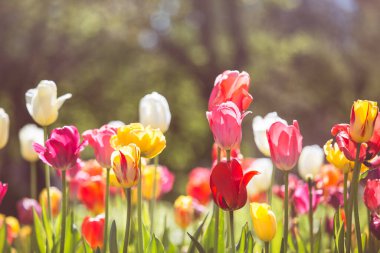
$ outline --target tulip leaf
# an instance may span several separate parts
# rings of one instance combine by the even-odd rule
[[[149,243],[149,244],[144,252],[157,253],[165,253],[165,250],[163,245],[159,239],[153,234]]]
[[[254,246],[255,246],[255,242],[252,234],[251,231],[248,230],[246,237],[246,252],[248,253],[253,252]]]
[[[214,247],[215,227],[215,223],[216,219],[214,214],[205,230],[205,232],[203,238],[203,244],[202,244],[206,252],[214,252]],[[218,210],[219,214],[219,220],[218,241],[218,253],[223,253],[225,252],[224,233],[224,212],[219,208],[215,208],[214,211]]]
[[[305,244],[304,246],[304,241],[298,233],[296,236],[297,248],[296,252],[299,253],[304,253],[308,252],[306,250]]]
[[[188,233],[190,237],[191,238],[192,238],[188,251],[190,253],[194,253],[196,246],[197,248],[196,243],[201,244],[198,241],[199,238],[202,233],[202,229],[207,219],[208,215],[209,214],[207,214],[197,229],[194,235],[195,236],[192,236]]]
[[[334,238],[336,251],[339,253],[343,253],[345,248],[344,241],[344,236],[345,232],[344,228],[344,224],[341,219],[339,211],[337,211],[334,216]]]
[[[237,246],[237,253],[242,253],[246,252],[246,235],[248,231],[248,224],[246,223],[243,227],[241,232],[241,236]]]
[[[168,247],[170,242],[169,237],[169,228],[167,226],[167,218],[165,214],[164,221],[164,231],[162,237],[162,242],[166,250]]]
[[[190,237],[192,242],[191,244],[195,246],[194,247],[200,252],[198,253],[206,253],[204,249],[201,244],[197,241],[197,239],[193,237],[190,233],[187,233],[189,237]],[[194,252],[194,250],[190,251],[190,248],[188,252],[189,253]]]
[[[46,210],[45,205],[42,205],[42,221],[46,235],[47,241],[47,247],[51,250],[53,247],[53,234],[51,222],[48,219]]]
[[[363,233],[362,233],[361,237],[362,245],[362,252],[367,252],[366,247],[367,249],[367,234]]]
[[[7,231],[5,222],[4,220],[3,224],[0,229],[0,252],[5,252],[7,247]]]
[[[318,231],[314,236],[314,252],[316,253],[320,253],[321,249],[322,237],[322,226],[321,223],[318,229]]]
[[[45,232],[42,224],[39,217],[35,211],[36,210],[33,210],[34,224],[34,235],[36,240],[38,251],[42,253],[47,252],[47,248],[46,245],[47,240]]]
[[[110,253],[118,253],[117,237],[117,229],[116,224],[114,219],[112,222],[112,223],[110,231],[110,243],[109,245]]]

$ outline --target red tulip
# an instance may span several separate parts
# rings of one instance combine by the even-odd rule
[[[292,169],[296,164],[300,155],[302,148],[302,136],[300,132],[298,122],[295,120],[292,125],[287,125],[281,122],[275,122],[267,131],[267,135],[268,141],[270,148],[271,158],[276,167],[281,170],[288,171]]]
[[[250,79],[249,74],[245,72],[234,71],[226,70],[216,78],[213,89],[210,96],[208,107],[209,111],[213,111],[213,107],[225,102],[230,101],[236,104],[240,111],[244,111],[248,109],[249,106],[253,99],[249,92]]]
[[[231,161],[223,161],[219,163],[214,166],[211,172],[210,181],[210,186],[214,201],[219,207],[225,210],[231,211],[236,210],[242,208],[245,204],[247,200],[247,193],[246,186],[253,176],[259,173],[256,171],[249,171],[243,174],[243,170],[239,162],[235,158]]]
[[[81,229],[82,230],[82,234],[86,241],[90,246],[92,249],[101,248],[102,248],[103,245],[104,225],[105,222],[104,213],[93,218],[89,217],[88,216],[84,218]]]
[[[82,135],[84,139],[88,141],[89,145],[94,149],[96,159],[101,166],[105,168],[111,168],[111,156],[114,149],[111,147],[110,142],[111,136],[116,134],[116,128],[107,125],[103,125],[100,129],[89,130],[85,131]]]
[[[8,184],[4,183],[3,184],[0,180],[0,205],[8,189]]]
[[[207,112],[206,115],[215,141],[221,149],[229,150],[233,148],[239,148],[242,137],[242,132],[241,128],[242,120],[245,117],[246,113],[242,115],[237,106],[232,102],[226,102],[212,108],[212,110]]]
[[[211,170],[207,168],[199,167],[197,167],[192,170],[189,175],[189,180],[186,188],[187,192],[188,195],[198,200],[200,204],[205,205],[209,204],[211,194],[210,185],[210,178]]]
[[[78,199],[91,211],[96,214],[103,212],[105,203],[104,204],[105,194],[105,179],[100,176],[94,176],[89,178],[88,179],[88,180],[80,183],[79,185],[78,192]]]
[[[373,180],[368,180],[364,191],[364,202],[369,210],[372,211],[380,211],[380,179],[377,179]]]
[[[45,163],[54,168],[58,170],[65,170],[70,169],[75,166],[79,157],[81,151],[86,143],[80,143],[80,136],[76,127],[74,126],[66,126],[62,128],[57,128],[53,130],[51,134],[49,139],[45,142],[45,147],[37,143],[33,143],[34,150],[38,153],[41,160]]]

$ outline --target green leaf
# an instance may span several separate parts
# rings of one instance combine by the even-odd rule
[[[321,222],[317,232],[314,236],[314,248],[315,246],[314,251],[316,253],[320,253],[321,249],[322,237],[322,225]]]
[[[43,224],[41,222],[39,217],[35,211],[33,209],[34,225],[34,235],[36,240],[37,246],[39,252],[43,253],[47,252],[46,242],[47,242],[46,234],[44,230]]]
[[[113,220],[112,223],[110,231],[110,243],[109,245],[110,253],[118,253],[117,237],[117,230],[115,220]]]
[[[47,247],[51,250],[53,247],[53,232],[51,223],[48,218],[46,210],[45,205],[42,205],[42,221],[44,229],[46,234],[47,242]]]
[[[362,252],[367,252],[367,235],[364,233],[363,232],[361,236],[362,246]]]
[[[199,252],[200,253],[206,253],[204,249],[201,244],[197,241],[197,239],[192,236],[190,235],[192,234],[187,233],[189,237],[190,237],[192,242],[191,244],[195,246]],[[190,251],[190,248],[188,252],[190,253],[195,251],[194,250]]]
[[[197,229],[194,235],[194,237],[189,234],[190,238],[193,238],[190,244],[188,251],[189,253],[193,253],[195,249],[196,245],[195,244],[196,241],[199,245],[200,243],[198,241],[199,238],[202,233],[202,229],[207,219],[208,215],[209,214],[207,214]],[[195,243],[194,241],[195,239]]]
[[[165,253],[165,250],[163,245],[159,239],[153,234],[148,246],[145,251],[145,252],[156,253]]]
[[[7,227],[5,223],[5,221],[4,220],[3,224],[0,229],[0,252],[7,252],[9,247],[7,241]]]
[[[297,234],[296,237],[297,247],[297,251],[295,252],[300,253],[306,253],[307,251],[306,252],[306,247],[305,247],[303,239],[301,238],[299,234]]]
[[[248,231],[248,225],[247,223],[242,227],[241,236],[237,246],[237,253],[244,253],[246,250],[246,235]]]
[[[255,240],[254,242],[253,236],[251,232],[251,231],[248,230],[246,237],[246,252],[248,253],[253,252],[253,251],[255,244]]]

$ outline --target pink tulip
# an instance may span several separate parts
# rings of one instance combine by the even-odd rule
[[[116,128],[107,125],[103,125],[100,129],[86,130],[82,135],[84,139],[88,141],[88,143],[94,150],[95,155],[96,159],[101,166],[105,168],[111,168],[111,155],[114,150],[110,144],[110,140],[111,136],[116,134]]]
[[[224,102],[231,101],[236,104],[240,111],[244,111],[248,109],[249,106],[253,99],[249,92],[250,79],[249,74],[243,71],[243,72],[227,70],[225,71],[216,78],[213,89],[210,96],[208,107],[209,111],[212,111],[214,107]]]
[[[374,180],[368,180],[365,187],[364,194],[364,202],[367,207],[370,211],[380,211],[380,179],[376,179]]]
[[[291,170],[296,164],[300,155],[302,148],[302,136],[300,132],[298,122],[295,120],[292,125],[287,125],[281,122],[275,122],[267,131],[267,136],[272,160],[278,169],[285,171]]]
[[[242,137],[242,132],[241,128],[242,120],[245,117],[246,113],[242,115],[237,106],[232,102],[225,102],[215,107],[210,111],[206,113],[207,118],[216,143],[222,149],[228,150],[239,147]]]
[[[77,163],[81,150],[83,149],[86,142],[80,143],[80,136],[76,127],[74,126],[66,126],[62,128],[57,128],[53,130],[51,134],[49,139],[45,142],[45,147],[37,143],[33,143],[34,150],[38,153],[41,160],[45,163],[54,168],[58,170],[65,170],[73,168]]]
[[[306,183],[301,184],[303,185],[298,185],[295,190],[293,194],[292,199],[296,213],[300,215],[308,213],[310,209],[309,198],[309,193],[308,184]],[[313,211],[315,211],[322,198],[322,191],[320,190],[314,190],[313,188],[312,193],[312,207]]]
[[[3,184],[0,180],[0,205],[8,189],[8,184],[4,183]]]
[[[161,174],[160,180],[161,186],[161,190],[160,195],[166,194],[172,190],[175,179],[175,175],[169,171],[169,169],[165,166],[160,166],[157,168],[161,171],[160,176]]]

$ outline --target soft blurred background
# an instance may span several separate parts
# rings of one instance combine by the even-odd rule
[[[338,0],[155,0],[148,1],[134,0],[125,1],[73,0],[66,1],[24,0],[20,1],[0,1],[0,104],[11,117],[11,134],[9,143],[0,153],[0,180],[10,183],[10,189],[1,207],[1,212],[9,214],[15,212],[15,202],[29,192],[29,168],[19,154],[18,131],[24,124],[32,122],[25,105],[25,91],[35,87],[41,79],[54,80],[58,87],[58,95],[70,92],[74,97],[66,102],[54,127],[75,124],[81,131],[98,127],[112,120],[120,120],[126,123],[138,121],[138,102],[142,96],[153,91],[158,91],[168,99],[172,113],[172,122],[167,135],[168,147],[159,159],[177,174],[175,190],[167,198],[171,200],[180,193],[184,193],[187,172],[197,165],[210,166],[210,154],[212,138],[205,115],[208,99],[215,77],[225,69],[245,70],[251,75],[252,83],[250,90],[255,100],[251,107],[252,114],[245,118],[242,151],[245,156],[261,156],[254,145],[251,125],[253,116],[275,111],[288,121],[295,119],[299,120],[305,145],[318,144],[322,146],[329,137],[330,127],[335,123],[348,121],[351,102],[359,97],[378,101],[380,96],[379,78],[380,38],[380,1]],[[40,189],[44,181],[42,167],[40,163]]]

